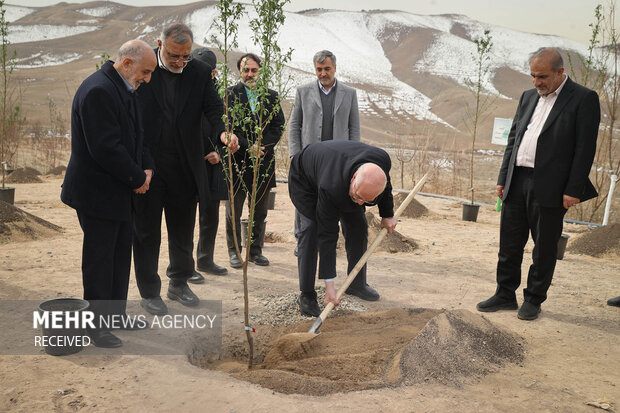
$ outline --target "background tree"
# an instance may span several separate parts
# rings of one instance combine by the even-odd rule
[[[0,54],[0,155],[0,162],[5,162],[10,165],[18,149],[25,125],[26,120],[22,113],[21,106],[21,101],[22,95],[20,87],[10,83],[16,62],[16,52],[9,50],[10,43],[8,37],[9,23],[5,17],[6,10],[4,0],[0,0],[0,39],[1,43]],[[5,188],[5,170],[2,166],[2,188]]]
[[[495,95],[489,93],[485,93],[484,85],[486,77],[490,70],[490,58],[493,45],[490,30],[486,29],[481,37],[473,40],[476,46],[476,54],[471,55],[476,64],[476,70],[473,78],[466,78],[465,83],[467,87],[473,95],[474,99],[473,108],[470,104],[466,104],[465,125],[471,135],[471,152],[469,170],[469,190],[471,193],[471,204],[475,203],[474,174],[474,164],[475,146],[479,124],[490,114],[489,110],[496,97]]]

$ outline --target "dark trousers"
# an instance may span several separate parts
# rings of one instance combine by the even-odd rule
[[[268,211],[268,190],[256,202],[254,214],[254,221],[250,249],[250,255],[257,255],[262,254],[262,248],[260,244],[260,236],[265,227],[265,221]],[[241,240],[240,217],[247,194],[243,189],[239,189],[235,194],[233,200],[235,224],[235,231],[241,252]],[[231,208],[231,202],[226,200],[226,234],[229,257],[236,253],[233,236]],[[248,207],[250,200],[248,196]]]
[[[530,231],[534,242],[534,248],[532,254],[532,263],[529,269],[527,285],[523,292],[525,301],[538,305],[545,301],[547,297],[547,291],[551,283],[557,258],[557,245],[562,233],[563,220],[566,210],[562,207],[549,208],[540,206],[534,193],[534,178],[533,169],[517,167],[514,172],[509,194],[502,206],[500,228],[500,245],[497,268],[497,295],[506,298],[513,299],[521,281],[521,267],[525,248]]]
[[[318,248],[317,226],[316,221],[299,213],[298,240],[298,267],[300,287],[300,292],[314,292],[317,266]],[[368,225],[364,212],[356,212],[354,213],[340,213],[340,221],[344,237],[348,264],[347,276],[355,266],[366,251],[368,238]],[[357,288],[366,285],[366,265],[364,265],[350,286]],[[332,278],[337,274],[319,274],[319,278]]]
[[[97,314],[125,314],[130,272],[132,239],[132,222],[112,220],[95,217],[78,210],[77,216],[84,235],[83,239],[82,260],[82,271],[84,298],[92,304],[90,310]]]
[[[172,283],[183,283],[192,275],[194,270],[193,249],[193,233],[195,224],[196,204],[196,187],[192,179],[187,177],[181,168],[167,168],[158,166],[158,170],[154,175],[147,194],[137,196],[134,230],[134,263],[137,284],[142,298],[152,298],[160,296],[161,286],[161,280],[158,274],[158,264],[161,240],[161,228],[162,212],[165,212],[166,227],[168,232],[169,262],[167,273]]]
[[[197,263],[197,267],[205,266],[209,266],[213,264],[213,260],[215,243],[219,222],[219,214],[220,200],[214,200],[212,201],[206,201],[204,206],[200,208],[199,217],[199,239],[196,251]]]

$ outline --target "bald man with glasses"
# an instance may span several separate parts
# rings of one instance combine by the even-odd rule
[[[303,315],[314,317],[321,315],[315,288],[315,278],[317,270],[317,259],[319,255],[318,277],[325,281],[326,294],[325,303],[332,302],[337,305],[334,281],[336,274],[336,249],[339,233],[339,222],[342,226],[348,263],[348,273],[352,270],[367,249],[368,235],[368,226],[365,215],[365,206],[378,205],[382,227],[392,233],[397,222],[393,217],[393,199],[389,173],[391,166],[390,156],[383,150],[360,142],[342,140],[334,140],[309,144],[292,158],[289,174],[289,191],[292,202],[300,214],[298,268],[301,293],[299,299],[300,310]],[[364,300],[377,301],[380,295],[366,283],[366,266],[364,266],[346,292]]]

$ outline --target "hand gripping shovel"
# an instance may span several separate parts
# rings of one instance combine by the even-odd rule
[[[366,263],[369,257],[374,251],[385,237],[388,231],[383,227],[365,253],[360,259],[356,265],[351,271],[343,284],[337,292],[336,298],[339,299],[354,280],[359,272]],[[394,214],[394,218],[398,219],[402,213],[413,199],[416,194],[422,187],[427,179],[428,173],[424,175],[410,192]],[[329,302],[307,333],[316,333],[322,324],[334,307],[334,303]]]

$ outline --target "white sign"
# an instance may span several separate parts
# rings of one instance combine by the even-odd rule
[[[512,123],[512,118],[494,118],[494,123],[491,143],[499,145],[506,146],[507,145],[508,137],[511,127]]]

